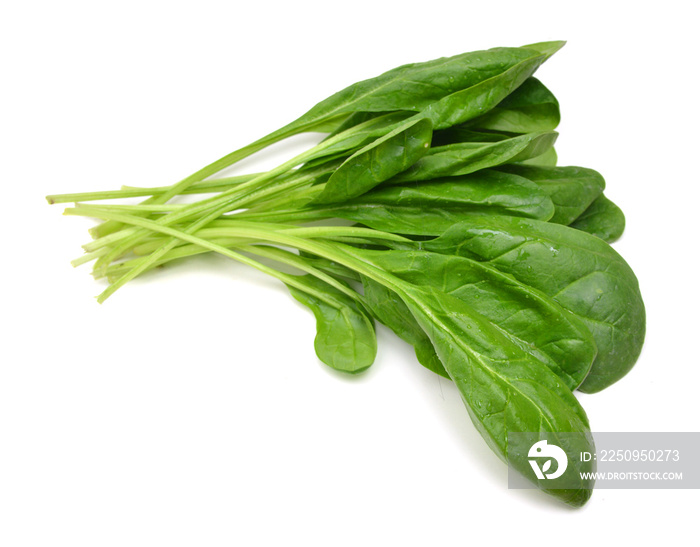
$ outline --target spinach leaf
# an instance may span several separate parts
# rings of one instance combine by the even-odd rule
[[[534,59],[540,64],[565,44],[562,42],[548,42],[519,48],[496,48],[484,51],[469,52],[451,57],[400,66],[375,77],[355,83],[320,102],[296,120],[267,136],[264,140],[273,142],[294,134],[317,129],[330,121],[341,123],[347,120],[348,115],[355,113],[406,111],[421,112],[445,97],[472,87],[497,76],[526,61]],[[439,111],[444,113],[446,104]]]
[[[435,129],[441,129],[464,123],[485,113],[492,109],[522,84],[547,58],[542,55],[526,59],[502,72],[472,86],[454,93],[447,95],[431,104],[422,112],[426,116],[433,122]]]
[[[401,124],[397,128],[363,148],[351,156],[333,172],[321,194],[316,197],[315,203],[324,204],[347,200],[362,194],[411,166],[428,151],[432,134],[432,123],[427,118],[410,119]]]
[[[558,157],[554,146],[551,146],[541,154],[537,156],[520,161],[518,164],[523,165],[530,165],[537,166],[552,167],[556,166],[558,161]]]
[[[488,170],[483,170],[472,174],[429,181],[378,187],[363,195],[336,205],[312,205],[302,208],[299,202],[289,202],[293,208],[259,213],[253,212],[247,213],[245,217],[259,220],[268,218],[275,222],[286,221],[316,221],[331,218],[340,218],[354,221],[379,230],[412,235],[439,235],[455,224],[467,218],[474,212],[491,212],[547,220],[551,218],[555,209],[550,198],[538,185],[527,179],[510,173]]]
[[[580,216],[570,224],[571,227],[589,233],[598,237],[609,243],[618,239],[624,231],[625,225],[625,216],[621,209],[604,195],[600,194]]]
[[[446,378],[450,378],[436,353],[433,345],[430,339],[423,329],[417,322],[404,302],[394,291],[366,276],[362,276],[362,282],[364,290],[365,303],[375,318],[380,322],[391,329],[396,335],[414,347],[415,354],[419,362],[428,369]]]
[[[558,101],[555,97],[538,79],[531,77],[486,114],[470,121],[466,126],[483,130],[498,131],[512,133],[523,133],[551,131],[557,127],[560,121],[560,114]]]
[[[553,145],[557,137],[557,132],[545,132],[543,133],[532,133],[497,142],[487,143],[460,143],[432,148],[424,157],[420,159],[410,168],[391,179],[390,183],[397,183],[429,180],[449,176],[455,176],[467,174],[483,169],[507,163],[520,161],[540,155]]]
[[[326,162],[341,159],[346,160],[349,154],[373,143],[378,139],[400,126],[405,122],[409,113],[401,112],[392,112],[371,117],[347,130],[334,134],[323,141],[314,149],[315,153],[311,155],[304,164],[304,168]]]
[[[317,333],[314,343],[316,354],[322,362],[339,371],[357,373],[367,369],[373,362],[376,356],[377,344],[374,326],[371,320],[352,298],[324,282],[310,275],[297,276],[297,280],[317,293],[322,293],[323,299],[290,285],[286,285],[294,298],[312,310],[317,322]]]
[[[328,216],[334,216],[358,222],[379,230],[416,235],[438,235],[474,212],[489,212],[547,220],[554,214],[554,207],[550,198],[535,184],[520,176],[494,171],[485,170],[468,175],[438,179],[432,181],[380,187],[366,194],[337,207],[318,211]]]
[[[470,219],[452,228],[438,238],[421,244],[425,249],[446,254],[455,254],[488,263],[523,283],[541,291],[578,316],[592,333],[599,350],[588,377],[578,389],[585,392],[598,392],[621,378],[633,367],[641,351],[645,332],[645,310],[636,277],[623,258],[606,243],[597,237],[569,227],[551,223],[507,216],[485,215],[474,215]]]
[[[597,351],[593,337],[582,321],[541,292],[519,282],[495,268],[463,257],[443,255],[421,251],[365,251],[361,254],[366,261],[413,285],[434,288],[459,299],[489,322],[513,343],[549,368],[572,390],[579,386],[589,372]],[[422,339],[413,332],[415,328],[404,328],[414,340],[424,344]],[[373,311],[392,298],[384,294],[382,302],[374,302]],[[392,303],[391,314],[397,313],[396,304]],[[400,320],[402,325],[406,324],[405,313]],[[402,332],[396,332],[403,338]]]
[[[464,143],[481,143],[498,142],[509,139],[512,135],[494,132],[488,132],[475,130],[462,126],[455,126],[443,130],[435,131],[433,136],[432,145],[434,147],[443,146],[451,144]]]
[[[595,462],[581,462],[580,452],[595,450],[585,412],[571,392],[553,372],[526,352],[461,300],[430,287],[402,284],[398,292],[417,321],[429,337],[443,365],[459,390],[474,424],[491,449],[525,477],[532,477],[532,471],[527,459],[527,453],[509,450],[508,446],[514,432],[534,432],[549,433],[557,440],[559,432],[577,432],[581,435],[569,436],[556,443],[567,453],[574,477],[581,477],[580,473],[595,471]],[[590,498],[594,480],[580,478],[573,488],[554,489],[545,480],[535,484],[548,493],[573,506],[581,506]]]
[[[496,170],[519,175],[536,183],[553,201],[555,208],[555,212],[550,222],[568,225],[580,216],[602,192],[605,186],[605,182],[602,176],[594,170],[581,167],[555,167],[516,165],[499,165]]]

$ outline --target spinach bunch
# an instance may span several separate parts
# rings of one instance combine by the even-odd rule
[[[557,99],[532,73],[564,44],[550,41],[516,48],[498,48],[406,65],[357,83],[325,99],[296,120],[213,163],[172,186],[49,196],[49,202],[80,202],[65,213],[102,219],[75,265],[94,260],[93,275],[110,281],[99,302],[130,280],[160,265],[210,251],[249,265],[282,281],[296,299],[312,311],[317,321],[316,354],[326,365],[348,373],[359,373],[373,364],[377,349],[375,320],[384,324],[414,347],[419,363],[456,384],[472,420],[490,447],[514,468],[530,477],[526,453],[508,451],[515,432],[545,434],[580,433],[575,440],[561,438],[560,443],[579,473],[593,470],[596,462],[578,462],[574,455],[594,450],[588,419],[572,391],[599,392],[630,371],[641,352],[645,328],[644,306],[634,272],[609,245],[624,231],[624,215],[603,193],[606,183],[597,171],[579,166],[558,167],[555,145],[560,114]],[[303,132],[325,133],[321,142],[268,172],[214,178],[220,171],[278,141]],[[593,480],[582,479],[562,489],[538,484],[546,492],[576,507],[590,498]],[[135,206],[83,202],[142,196],[148,198]],[[172,203],[174,196],[202,194],[202,198],[186,204]]]

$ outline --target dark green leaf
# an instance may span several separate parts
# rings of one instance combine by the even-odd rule
[[[397,233],[419,235],[438,235],[474,212],[492,212],[496,214],[507,214],[548,220],[554,212],[554,207],[549,196],[535,184],[520,176],[488,170],[484,170],[468,175],[438,179],[433,181],[381,187],[335,208],[326,209],[326,215],[349,219],[377,229]]]
[[[563,167],[554,167],[515,165],[509,165],[497,166],[498,170],[522,176],[536,183],[549,195],[555,205],[555,212],[550,222],[568,225],[581,215],[602,192],[605,186],[605,181],[599,173],[593,170],[575,166]]]
[[[383,285],[363,275],[362,280],[364,290],[365,302],[377,320],[392,330],[399,337],[414,347],[417,359],[424,366],[430,370],[444,377],[449,377],[435,351],[430,339],[417,322],[402,299],[393,291]]]
[[[645,311],[637,280],[630,267],[609,245],[597,237],[566,226],[534,220],[506,216],[486,215],[474,215],[472,219],[454,227],[437,239],[423,243],[424,248],[441,253],[458,255],[489,263],[520,281],[545,293],[563,307],[578,315],[594,336],[598,352],[590,373],[579,389],[586,392],[596,392],[612,384],[629,372],[640,354],[645,334]]]
[[[424,157],[419,160],[410,168],[392,179],[390,183],[396,183],[429,180],[449,176],[455,176],[467,174],[483,169],[507,163],[520,161],[540,155],[553,145],[557,137],[557,132],[545,132],[528,134],[493,143],[462,143],[432,148]]]
[[[431,119],[435,128],[442,129],[463,123],[478,117],[491,110],[512,93],[528,79],[547,58],[543,55],[526,59],[502,72],[477,84],[446,96],[431,104],[422,112]]]
[[[555,51],[563,46],[563,42],[550,42],[541,44],[533,44],[523,48],[496,48],[484,51],[469,52],[451,57],[400,66],[373,78],[355,83],[320,102],[296,120],[266,138],[278,140],[286,136],[315,129],[331,120],[345,121],[349,114],[357,112],[390,112],[398,110],[420,112],[444,97],[471,87],[505,72],[511,68],[531,59],[537,59],[539,64]]]
[[[491,448],[524,476],[532,478],[532,470],[525,454],[514,456],[517,452],[508,450],[509,438],[516,432],[535,432],[550,433],[557,440],[560,432],[578,432],[582,435],[570,436],[556,443],[568,454],[571,477],[580,477],[579,473],[595,471],[595,462],[582,462],[579,453],[585,451],[594,452],[594,445],[585,413],[572,393],[554,373],[514,343],[491,323],[475,312],[464,302],[455,297],[429,287],[420,287],[401,284],[400,295],[420,325],[430,338],[442,363],[459,390],[475,426]],[[573,506],[582,506],[590,497],[594,480],[579,479],[574,488],[556,489],[548,487],[552,484],[544,481],[536,484],[548,493]]]
[[[604,195],[602,193],[577,219],[570,224],[571,227],[589,233],[598,237],[609,243],[618,239],[624,231],[625,225],[625,219],[624,214],[621,209]]]
[[[433,137],[432,146],[435,147],[461,143],[482,143],[498,142],[509,139],[512,135],[493,132],[478,131],[462,126],[455,126],[447,129],[434,132]]]
[[[429,119],[415,118],[400,124],[397,128],[358,151],[349,158],[331,175],[322,193],[314,199],[316,203],[325,204],[342,201],[361,195],[384,181],[405,170],[428,152],[432,135],[432,125]]]
[[[419,251],[365,251],[361,254],[365,260],[407,282],[420,287],[431,287],[457,298],[467,304],[471,310],[479,314],[491,323],[513,343],[552,370],[570,390],[579,386],[586,376],[596,355],[596,347],[592,335],[582,321],[541,292],[519,282],[495,268],[466,258]],[[392,298],[388,295],[384,297],[384,302],[375,303],[373,311]],[[393,309],[382,316],[391,315],[400,311]],[[407,321],[403,313],[402,325]]]
[[[468,127],[513,133],[525,133],[547,131],[552,131],[558,126],[560,119],[559,104],[554,95],[536,78],[531,77],[493,109],[486,114],[469,122]]]

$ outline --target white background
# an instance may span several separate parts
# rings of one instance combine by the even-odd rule
[[[453,385],[418,366],[411,349],[382,327],[378,331],[380,350],[375,365],[362,377],[346,378],[322,365],[313,353],[314,319],[276,281],[214,255],[175,266],[131,283],[100,307],[92,297],[105,287],[91,278],[87,267],[73,270],[68,261],[80,254],[91,221],[64,217],[42,199],[48,193],[112,189],[121,185],[169,185],[213,160],[286,123],[335,90],[398,65],[490,47],[563,39],[569,42],[537,74],[560,99],[563,117],[558,148],[561,163],[593,167],[607,177],[607,194],[625,210],[628,230],[615,247],[636,271],[648,309],[646,348],[633,372],[603,393],[579,396],[595,431],[698,431],[697,209],[700,197],[697,162],[697,39],[691,2],[364,2],[66,2],[5,2],[0,12],[0,154],[2,185],[2,335],[0,375],[0,544],[4,546],[219,545],[470,545],[479,540],[540,546],[544,539],[576,544],[666,544],[696,530],[699,491],[661,490],[598,490],[585,508],[573,511],[537,492],[507,490],[506,469],[477,435]]]

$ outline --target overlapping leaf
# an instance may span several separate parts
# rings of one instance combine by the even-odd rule
[[[369,262],[405,281],[420,287],[432,287],[464,302],[475,312],[482,316],[515,344],[552,370],[571,390],[579,386],[589,372],[597,351],[592,335],[581,321],[542,292],[519,282],[495,268],[460,256],[443,255],[421,251],[364,251],[362,256]],[[374,312],[383,304],[374,300],[377,294],[376,289],[368,303]],[[404,328],[410,337],[424,344],[413,328]],[[381,300],[391,300],[390,296],[379,293]],[[406,318],[402,316],[399,320],[405,325]]]
[[[574,487],[557,488],[555,484],[536,482],[537,486],[570,505],[581,506],[590,498],[594,480],[583,478],[582,473],[595,471],[595,461],[583,462],[579,456],[580,452],[593,452],[595,448],[585,412],[571,392],[553,372],[534,358],[459,299],[432,288],[410,285],[401,289],[400,295],[418,323],[429,337],[445,369],[458,388],[475,426],[492,450],[506,460],[509,453],[508,444],[512,432],[533,432],[550,433],[555,439],[560,432],[580,433],[558,441],[573,468],[570,476],[577,477]],[[532,477],[528,459],[524,455],[508,459],[508,463],[527,477]]]
[[[619,239],[623,232],[625,227],[625,217],[621,209],[604,195],[600,194],[585,211],[570,224],[571,227],[589,233],[598,237],[609,243]]]
[[[534,182],[551,198],[556,210],[550,222],[568,225],[576,219],[580,217],[589,206],[604,190],[605,182],[602,176],[594,170],[580,167],[553,167],[518,165],[503,165],[496,168],[497,170],[518,175]]]
[[[423,243],[424,248],[437,252],[462,256],[488,263],[523,283],[541,291],[578,316],[593,334],[598,352],[590,373],[579,389],[588,392],[596,392],[619,380],[631,369],[640,354],[645,332],[645,311],[637,280],[629,265],[606,243],[599,238],[566,226],[534,220],[492,215],[475,215],[472,219],[455,226],[437,239]]]

